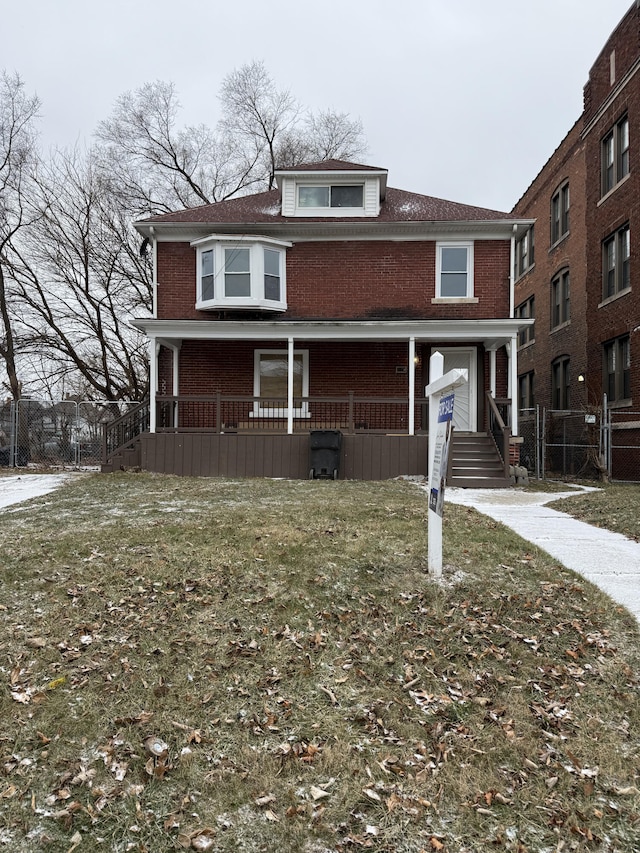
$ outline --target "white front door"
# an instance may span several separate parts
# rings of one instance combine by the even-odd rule
[[[432,348],[432,352],[440,351],[444,358],[444,374],[453,369],[466,369],[468,373],[468,382],[455,389],[455,400],[453,418],[453,426],[456,431],[477,432],[477,348],[448,347]]]

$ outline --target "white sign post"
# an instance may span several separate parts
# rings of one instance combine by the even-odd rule
[[[429,448],[428,471],[429,495],[428,526],[428,572],[439,578],[442,573],[442,520],[445,482],[447,473],[449,446],[452,429],[452,421],[454,406],[454,389],[468,381],[468,371],[464,369],[454,369],[443,375],[444,358],[441,353],[437,352],[430,357],[430,383],[425,389],[425,396],[429,397]]]

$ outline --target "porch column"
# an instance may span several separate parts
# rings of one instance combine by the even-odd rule
[[[293,434],[293,420],[294,388],[294,341],[293,337],[288,337],[288,360],[287,407],[287,434]]]
[[[174,346],[172,353],[172,363],[173,383],[172,392],[173,396],[179,396],[179,358],[180,346]],[[174,428],[178,428],[178,403],[173,408]]]
[[[408,431],[409,435],[413,436],[415,432],[415,372],[416,368],[415,359],[415,337],[409,337],[409,367],[408,371],[409,379],[409,402],[408,425]]]
[[[496,396],[496,350],[492,348],[489,352],[490,362],[490,387],[489,389],[492,397],[495,398]]]
[[[149,344],[149,360],[150,364],[149,369],[149,425],[150,433],[156,433],[156,405],[157,383],[157,371],[158,365],[157,352],[158,346],[155,338],[151,336]]]
[[[518,435],[518,385],[517,362],[517,335],[513,335],[509,344],[507,344],[507,350],[509,357],[508,386],[508,394],[511,404],[511,432],[514,436]]]

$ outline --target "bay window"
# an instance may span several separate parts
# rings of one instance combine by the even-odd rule
[[[224,308],[281,311],[286,310],[286,248],[290,247],[291,243],[263,237],[234,237],[226,236],[212,236],[193,242],[197,254],[196,309],[203,310]]]

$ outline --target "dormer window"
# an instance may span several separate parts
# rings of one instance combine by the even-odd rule
[[[298,207],[303,208],[363,208],[364,187],[363,183],[353,185],[335,185],[325,186],[317,185],[298,185]]]
[[[334,219],[347,218],[377,217],[385,198],[387,174],[385,170],[338,161],[327,162],[282,169],[275,173],[282,200],[282,216],[321,219],[325,217]]]
[[[217,309],[258,309],[274,311],[286,311],[286,248],[290,247],[291,243],[263,237],[216,235],[192,243],[197,252],[196,308],[200,310]]]

